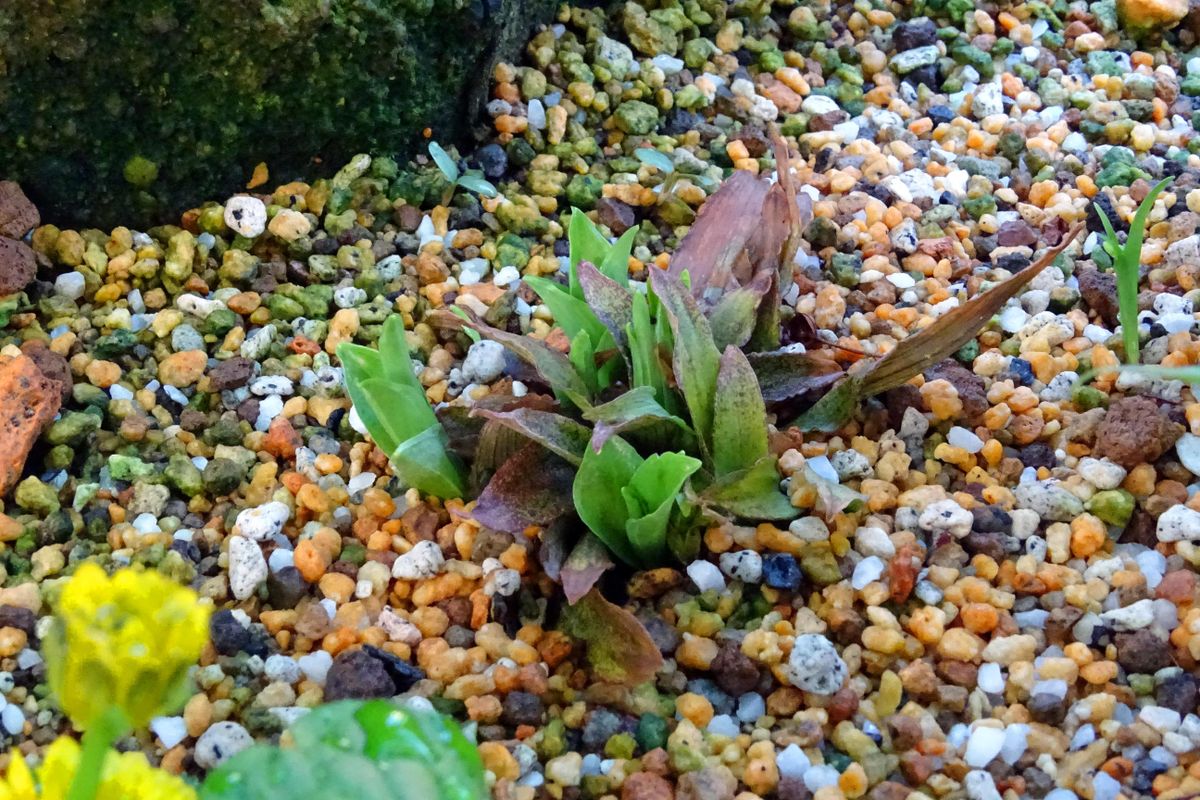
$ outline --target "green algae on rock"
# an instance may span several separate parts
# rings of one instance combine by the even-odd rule
[[[0,7],[0,139],[0,174],[22,181],[49,219],[101,224],[158,222],[180,211],[197,196],[226,194],[244,184],[260,161],[278,174],[312,173],[367,149],[379,152],[408,151],[422,129],[431,125],[442,139],[456,138],[477,109],[487,82],[478,80],[498,58],[512,55],[535,24],[547,20],[555,5],[551,0],[504,0],[472,4],[461,0],[341,0],[280,3],[219,1],[207,3],[80,0],[48,8],[37,0],[15,0]]]

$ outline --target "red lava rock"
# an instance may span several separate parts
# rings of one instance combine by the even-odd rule
[[[614,235],[620,235],[637,223],[635,212],[631,206],[619,200],[612,198],[602,198],[596,202],[596,209],[600,222],[610,228]]]
[[[327,676],[324,697],[329,702],[344,699],[363,699],[392,697],[396,692],[396,685],[388,673],[383,662],[362,650],[351,650],[339,654],[330,668]]]
[[[952,359],[945,359],[924,372],[927,381],[945,379],[954,386],[963,405],[963,415],[968,421],[982,416],[992,406],[987,399],[986,390],[983,379]]]
[[[24,356],[0,359],[0,496],[7,495],[20,479],[27,455],[44,427],[55,417],[61,405],[61,394],[59,384],[43,375],[31,358]]]
[[[1079,270],[1078,277],[1079,292],[1082,298],[1092,310],[1096,311],[1107,325],[1115,325],[1118,321],[1118,308],[1116,278],[1114,274],[1093,269]]]
[[[1129,633],[1120,633],[1115,636],[1118,663],[1129,673],[1150,674],[1173,664],[1169,643],[1146,628]]]
[[[22,291],[33,279],[36,272],[36,258],[31,248],[22,241],[10,238],[0,237],[0,295],[9,295]]]
[[[1189,604],[1194,602],[1197,583],[1197,575],[1189,570],[1175,570],[1165,574],[1155,591],[1155,597],[1162,599],[1166,599],[1177,605]]]
[[[629,775],[622,784],[621,800],[674,800],[674,790],[672,784],[661,776],[647,772],[639,772]]]
[[[731,800],[736,792],[738,781],[729,768],[722,765],[685,773],[679,777],[677,799],[682,800]]]
[[[0,236],[18,239],[22,237],[30,230],[39,224],[40,216],[36,207],[26,196],[18,184],[11,181],[0,181]]]
[[[1152,463],[1165,453],[1183,433],[1183,427],[1167,418],[1153,399],[1143,396],[1121,398],[1113,401],[1097,431],[1097,440],[1094,452],[1095,457],[1106,457],[1128,469],[1143,463]]]
[[[253,374],[255,363],[249,359],[239,356],[234,356],[211,369],[208,374],[213,390],[220,391],[237,388],[245,385]]]
[[[276,417],[271,423],[266,436],[263,441],[263,449],[269,453],[281,459],[294,459],[297,448],[301,446],[303,442],[299,434],[288,420],[281,415]]]
[[[831,724],[835,725],[844,720],[852,719],[859,706],[859,699],[853,690],[848,687],[843,687],[834,694],[826,710]]]
[[[52,350],[42,340],[29,340],[21,345],[22,352],[32,360],[45,377],[59,384],[63,400],[70,396],[73,385],[72,371],[66,358]]]

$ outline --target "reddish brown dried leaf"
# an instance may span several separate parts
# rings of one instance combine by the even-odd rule
[[[564,594],[569,604],[575,604],[591,590],[604,572],[614,566],[607,549],[599,539],[589,532],[580,539],[562,565],[559,575]]]
[[[587,646],[587,657],[596,678],[603,681],[632,687],[653,679],[663,663],[662,655],[646,630],[631,612],[606,600],[594,587],[576,603],[563,609],[561,628],[568,634],[585,642]]]
[[[768,183],[740,169],[734,172],[713,195],[706,200],[692,226],[671,259],[669,273],[677,279],[685,269],[690,274],[692,294],[700,298],[709,287],[724,290],[739,257],[743,257],[747,244],[761,223],[761,210],[769,188]]]
[[[531,526],[545,526],[572,510],[571,488],[575,470],[562,459],[547,452],[539,444],[529,443],[506,461],[495,473],[479,497],[472,516],[481,524],[492,529],[516,534]]]

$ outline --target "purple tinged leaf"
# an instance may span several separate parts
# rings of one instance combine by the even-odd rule
[[[526,436],[575,466],[581,463],[590,438],[590,432],[587,427],[564,416],[550,412],[522,408],[504,412],[479,409],[472,413],[506,426]]]
[[[714,473],[719,477],[751,467],[768,454],[768,448],[765,406],[754,371],[746,357],[736,346],[729,345],[721,356],[717,384],[721,389],[715,394],[712,449]]]
[[[592,312],[608,330],[623,354],[627,349],[627,328],[632,320],[632,296],[631,291],[601,272],[592,263],[584,261],[578,265],[577,272],[583,295]]]
[[[592,589],[603,573],[614,566],[607,549],[599,539],[590,533],[586,533],[578,541],[561,567],[559,574],[564,593],[568,603],[574,605]]]
[[[671,414],[656,401],[654,390],[648,386],[639,386],[625,392],[609,402],[592,408],[583,413],[584,419],[595,423],[591,440],[591,447],[598,453],[610,437],[628,430],[636,429],[663,422],[668,422],[678,426],[680,430],[690,433],[690,429],[684,420]]]
[[[833,360],[819,353],[781,350],[769,352],[748,354],[747,358],[756,375],[765,403],[770,404],[786,402],[811,391],[830,387],[843,373],[843,369]]]
[[[662,655],[643,625],[627,610],[608,601],[594,588],[577,602],[563,609],[561,626],[567,634],[586,643],[588,659],[595,677],[602,681],[632,687],[652,680],[663,664]]]
[[[495,473],[479,497],[472,515],[476,521],[489,528],[510,533],[519,533],[532,526],[546,526],[571,510],[571,485],[576,471],[561,458],[547,453],[537,444],[529,443],[505,462]]]

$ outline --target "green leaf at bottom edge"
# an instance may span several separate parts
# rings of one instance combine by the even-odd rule
[[[742,518],[757,520],[791,520],[801,513],[779,489],[779,477],[774,456],[766,456],[749,468],[726,476],[710,485],[700,496],[702,502]]]

